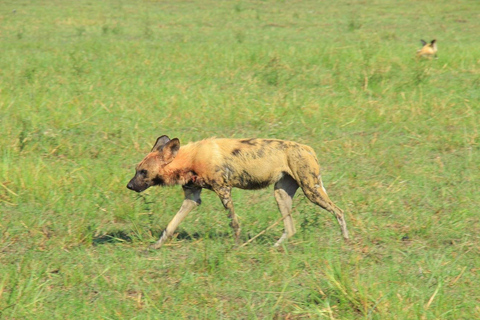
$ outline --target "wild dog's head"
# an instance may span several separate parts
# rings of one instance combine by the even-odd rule
[[[437,54],[437,49],[436,38],[429,43],[423,40],[420,40],[422,44],[422,48],[421,49],[417,51],[417,56],[420,57],[430,57]]]
[[[158,138],[150,153],[137,165],[135,176],[130,181],[127,186],[128,189],[138,192],[141,192],[152,186],[159,185],[161,186],[166,185],[164,168],[171,162],[173,161],[180,148],[180,142],[178,138],[170,139],[168,136],[164,135]]]

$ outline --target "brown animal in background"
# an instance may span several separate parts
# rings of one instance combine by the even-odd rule
[[[417,58],[425,57],[430,58],[433,56],[436,58],[437,57],[436,52],[437,54],[437,48],[436,41],[435,39],[428,43],[423,40],[421,40],[421,42],[423,46],[420,50],[417,51]]]
[[[141,192],[152,186],[163,186],[182,185],[185,197],[181,207],[153,247],[156,249],[161,247],[191,210],[201,204],[200,195],[202,189],[213,190],[220,198],[224,207],[228,210],[235,238],[238,244],[240,227],[234,211],[231,195],[232,188],[249,189],[262,189],[274,183],[274,194],[284,221],[285,231],[275,245],[279,245],[296,233],[291,213],[293,197],[299,186],[310,201],[330,212],[335,216],[340,226],[343,237],[348,240],[348,233],[343,211],[330,200],[322,183],[319,165],[313,149],[308,146],[289,141],[270,139],[208,139],[191,143],[181,147],[178,138],[171,139],[164,135],[158,138],[152,150],[137,166],[135,175],[128,184],[127,188],[137,192]]]

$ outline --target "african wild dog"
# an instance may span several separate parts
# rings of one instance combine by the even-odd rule
[[[343,237],[348,240],[348,233],[343,211],[330,200],[322,184],[319,165],[313,149],[308,146],[289,141],[269,139],[208,139],[181,146],[178,138],[170,139],[164,135],[158,138],[152,150],[137,166],[135,174],[126,187],[139,193],[154,185],[165,186],[182,185],[185,197],[181,207],[152,248],[160,248],[168,238],[172,236],[176,228],[189,212],[201,203],[200,196],[202,188],[213,190],[220,198],[224,206],[228,211],[236,241],[239,242],[240,227],[234,211],[231,195],[232,188],[251,189],[262,189],[274,183],[274,194],[280,211],[284,218],[285,231],[275,245],[279,245],[286,239],[294,235],[296,231],[291,215],[292,199],[299,186],[308,199],[333,214],[340,225]]]
[[[437,54],[437,48],[436,41],[435,39],[428,43],[424,40],[420,40],[422,44],[423,47],[421,49],[417,50],[417,58],[425,57],[430,58],[433,56],[436,58],[437,57],[436,52]]]

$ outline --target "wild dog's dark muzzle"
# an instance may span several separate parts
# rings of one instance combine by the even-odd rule
[[[127,188],[131,190],[134,190],[134,186],[131,180],[127,185]]]
[[[132,178],[128,184],[127,183],[127,188],[136,192],[141,192],[147,189],[149,186],[148,184],[144,183],[140,185],[137,182],[136,184],[135,178]]]

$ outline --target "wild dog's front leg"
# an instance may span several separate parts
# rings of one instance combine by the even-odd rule
[[[234,208],[231,196],[231,188],[229,187],[221,187],[217,188],[214,188],[214,192],[219,196],[222,202],[222,203],[227,210],[229,210],[229,214],[228,216],[231,220],[230,226],[233,228],[235,239],[236,242],[239,243],[240,229],[239,223],[236,214],[235,216]]]
[[[165,242],[168,238],[172,236],[174,232],[183,219],[196,207],[201,204],[200,194],[202,189],[200,188],[191,188],[183,187],[185,198],[180,209],[171,221],[163,232],[160,238],[151,248],[155,249],[159,249]]]

